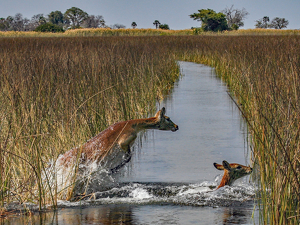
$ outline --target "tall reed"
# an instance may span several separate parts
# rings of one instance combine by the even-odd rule
[[[262,205],[263,223],[268,224],[298,224],[300,215],[299,209],[300,191],[300,118],[299,114],[300,110],[299,100],[300,86],[300,38],[296,36],[246,36],[230,37],[223,36],[219,37],[202,38],[197,49],[193,47],[182,57],[186,60],[204,63],[215,67],[219,75],[225,80],[236,97],[238,106],[247,122],[253,138],[252,143],[254,150],[253,155],[258,167],[260,178],[260,196]]]
[[[125,120],[153,115],[157,99],[161,99],[172,87],[179,75],[179,71],[173,54],[162,51],[164,44],[156,39],[135,37],[114,38],[1,38],[0,45],[0,147],[1,152],[0,157],[0,200],[1,206],[12,201],[38,203],[41,209],[48,203],[55,205],[58,196],[55,190],[48,189],[49,184],[42,175],[50,160],[56,160],[59,155],[74,147],[79,146],[111,124],[121,120]]]
[[[45,188],[40,175],[48,160],[57,158],[59,154],[81,144],[111,123],[120,120],[141,117],[153,111],[156,99],[163,97],[163,92],[171,89],[174,81],[178,78],[178,69],[174,60],[185,60],[203,63],[215,67],[217,72],[227,83],[231,91],[236,97],[237,104],[248,124],[252,139],[253,151],[253,159],[259,172],[260,199],[263,216],[262,222],[266,224],[299,224],[300,172],[299,134],[300,130],[299,102],[300,76],[300,39],[298,35],[243,35],[239,36],[223,35],[203,36],[191,35],[186,36],[119,37],[63,38],[2,38],[0,44],[0,74],[0,107],[1,189],[1,203],[17,200],[21,202],[28,201],[40,202],[41,206],[47,202],[55,202],[56,196],[55,190],[50,193],[44,193]],[[38,191],[31,191],[37,181]]]

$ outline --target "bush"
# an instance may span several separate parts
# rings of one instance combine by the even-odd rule
[[[192,26],[193,34],[199,34],[205,31],[201,28],[193,28]]]
[[[63,28],[57,25],[50,23],[46,23],[41,25],[40,25],[33,31],[40,32],[50,32],[54,33],[59,32],[64,32]]]
[[[231,29],[234,30],[238,30],[239,28],[239,26],[235,24],[232,24]]]
[[[161,29],[168,30],[170,29],[168,25],[169,24],[163,24],[159,25],[160,30]]]

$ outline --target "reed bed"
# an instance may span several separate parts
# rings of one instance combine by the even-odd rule
[[[267,29],[258,28],[254,29],[244,29],[229,31],[225,31],[221,33],[224,35],[239,35],[237,36],[244,35],[248,35],[246,36],[253,35],[300,35],[300,30],[284,29]]]
[[[119,29],[99,28],[90,28],[88,29],[81,29],[69,30],[65,32],[66,37],[67,36],[148,36],[169,35],[190,35],[194,34],[192,29],[182,30],[173,30],[153,29]]]
[[[0,31],[0,37],[82,37],[105,36],[161,36],[168,35],[166,36],[175,35],[175,36],[182,35],[193,35],[193,29],[179,30],[175,30],[153,29],[121,29],[99,28],[83,28],[81,29],[70,29],[63,33],[40,32],[28,31]]]
[[[118,121],[149,116],[155,113],[156,100],[160,100],[172,87],[179,75],[179,71],[173,54],[162,51],[164,43],[152,38],[129,37],[117,38],[2,38],[0,42],[0,141],[0,203],[2,207],[11,202],[16,201],[20,203],[29,202],[39,204],[40,209],[48,204],[55,205],[60,196],[56,191],[48,188],[48,181],[42,175],[49,161],[57,159],[58,155],[63,153],[74,147],[79,146],[108,126]]]
[[[253,157],[258,171],[260,190],[259,195],[263,224],[298,224],[300,216],[299,208],[300,192],[300,106],[299,102],[300,86],[300,38],[296,36],[280,36],[242,36],[232,37],[226,36],[206,38],[202,37],[197,49],[192,48],[182,57],[186,60],[204,63],[216,68],[217,73],[226,81],[231,91],[237,99],[237,105],[241,110],[243,116],[246,120],[252,137]]]
[[[85,28],[83,29],[70,29],[63,33],[52,33],[48,32],[44,33],[42,32],[26,31],[0,31],[0,37],[81,37],[112,36],[174,36],[187,36],[191,35],[212,36],[227,36],[256,35],[254,36],[261,35],[263,36],[268,35],[300,35],[300,30],[295,30],[257,29],[243,29],[231,31],[215,32],[202,32],[197,29],[172,30],[154,29],[121,29],[99,28]]]
[[[8,38],[25,37],[62,37],[63,35],[63,33],[58,34],[58,33],[43,32],[25,31],[0,31],[0,38]]]
[[[110,124],[116,121],[142,117],[154,111],[155,99],[163,98],[163,93],[169,91],[178,77],[178,68],[174,60],[184,60],[202,63],[215,67],[218,74],[225,80],[236,100],[237,105],[248,124],[251,137],[253,160],[258,173],[260,190],[258,196],[262,214],[262,224],[299,224],[300,178],[300,118],[299,114],[300,64],[300,40],[299,35],[282,35],[202,35],[134,37],[72,37],[42,38],[2,38],[0,44],[1,57],[0,96],[0,144],[1,204],[13,201],[23,202],[28,201],[39,202],[40,208],[50,202],[54,204],[59,197],[55,190],[45,193],[41,176],[47,162],[75,146],[80,145]]]

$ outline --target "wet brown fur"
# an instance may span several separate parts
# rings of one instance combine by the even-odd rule
[[[224,173],[221,181],[218,187],[216,188],[218,189],[226,185],[230,185],[236,180],[251,173],[252,172],[252,168],[250,167],[235,163],[233,163],[229,164],[228,162],[224,160],[222,165],[215,163],[214,164],[215,168],[216,168],[219,170],[224,170]]]
[[[97,163],[104,159],[109,153],[117,148],[121,149],[126,153],[130,153],[130,147],[136,139],[138,133],[143,130],[148,129],[170,130],[174,131],[178,130],[178,126],[171,121],[169,117],[165,116],[165,108],[162,108],[162,110],[158,111],[154,117],[143,119],[138,119],[126,121],[119,122],[112,125],[85,143],[85,144],[78,148],[75,148],[67,152],[61,157],[59,159],[59,164],[67,166],[71,163],[78,157],[80,158],[80,163],[84,163],[88,161],[92,162],[97,160]]]

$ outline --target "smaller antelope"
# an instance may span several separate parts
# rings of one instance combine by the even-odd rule
[[[219,170],[224,170],[224,173],[221,181],[219,185],[216,190],[226,185],[230,185],[236,180],[244,176],[248,175],[252,173],[252,168],[247,166],[239,165],[241,164],[233,163],[229,164],[228,162],[224,160],[222,163],[224,165],[222,165],[215,163],[214,164],[215,168]]]

